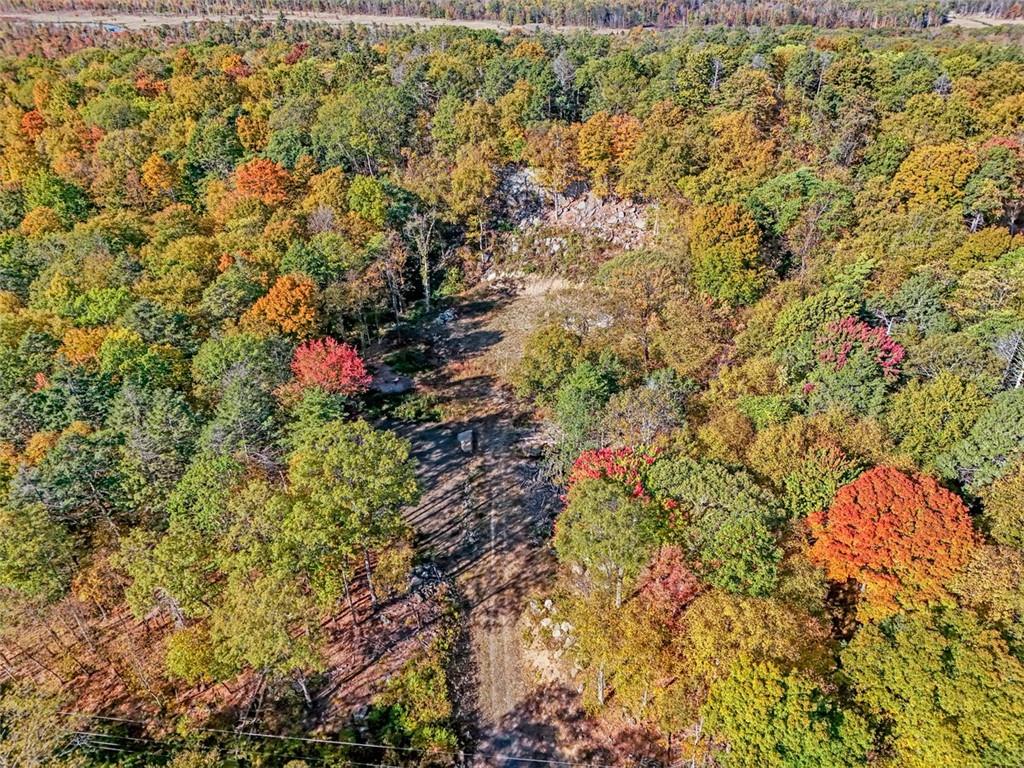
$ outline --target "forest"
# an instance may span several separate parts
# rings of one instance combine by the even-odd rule
[[[826,0],[677,0],[668,3],[649,0],[483,0],[260,0],[55,0],[4,0],[0,7],[10,10],[95,10],[181,14],[239,13],[267,19],[282,11],[324,12],[474,20],[495,20],[514,25],[541,24],[620,29],[642,26],[664,28],[680,26],[726,25],[739,27],[805,24],[823,28],[926,28],[942,25],[953,14],[990,16],[992,21],[1022,18],[1024,6],[1015,0]]]
[[[305,28],[266,22],[172,34],[83,32],[6,41],[0,79],[0,766],[77,766],[560,765],[977,768],[1024,765],[1024,29],[916,32],[713,26],[618,35]],[[511,635],[572,693],[592,734],[643,734],[627,746],[538,752],[515,736],[502,761],[484,752],[466,700],[467,598],[422,539],[418,514],[461,454],[429,473],[424,436],[488,426],[444,392],[439,375],[472,375],[442,344],[482,296],[494,317],[540,280],[561,288],[503,339],[502,365],[487,373],[520,428],[538,436],[536,471],[555,507],[530,547],[552,570],[520,605]],[[518,449],[499,447],[484,458],[500,467]]]

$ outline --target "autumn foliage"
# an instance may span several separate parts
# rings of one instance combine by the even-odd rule
[[[287,199],[287,193],[290,182],[290,176],[287,171],[275,162],[262,158],[257,158],[239,166],[235,173],[236,188],[239,193],[256,198],[267,205],[278,205]]]
[[[665,545],[660,548],[654,556],[645,572],[641,575],[638,585],[638,594],[657,615],[668,617],[673,625],[677,624],[685,609],[705,588],[697,576],[689,567],[685,554],[680,547],[673,545]]]
[[[836,370],[841,370],[856,351],[861,350],[870,355],[882,371],[885,379],[893,379],[899,376],[900,365],[905,355],[905,349],[887,334],[884,328],[871,326],[853,317],[848,317],[828,325],[826,333],[817,339],[819,359],[823,362],[833,364]]]
[[[324,338],[305,342],[297,348],[292,359],[291,368],[298,384],[303,387],[318,387],[326,391],[339,394],[352,395],[365,390],[369,385],[371,378],[367,372],[364,362],[355,349],[347,344],[338,342],[332,338]]]
[[[59,352],[71,363],[75,365],[85,365],[97,361],[100,347],[111,331],[108,327],[101,327],[92,328],[69,328],[65,334]]]
[[[942,596],[944,583],[967,561],[977,541],[966,506],[958,496],[942,487],[931,477],[909,475],[893,467],[881,466],[866,472],[839,490],[830,508],[809,517],[814,542],[810,551],[811,559],[824,567],[829,578],[836,581],[854,580],[863,584],[867,601],[883,608],[893,607],[898,603],[915,603]]]
[[[21,129],[27,137],[33,140],[39,137],[46,127],[45,117],[37,110],[31,110],[23,114],[21,121]]]
[[[256,302],[242,317],[242,326],[255,331],[269,333],[279,332],[305,338],[313,334],[317,323],[317,313],[315,305],[316,287],[312,280],[304,276],[287,274],[279,277],[267,293]]]
[[[655,462],[656,452],[637,449],[630,447],[612,448],[606,447],[600,449],[584,451],[575,461],[571,470],[567,484],[568,490],[584,479],[610,479],[620,482],[630,490],[635,498],[649,498],[644,481],[645,471]]]

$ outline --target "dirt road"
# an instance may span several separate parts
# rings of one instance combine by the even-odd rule
[[[501,340],[502,333],[488,324],[511,298],[489,296],[459,304],[455,321],[432,329],[434,351],[445,363],[434,384],[442,388],[452,407],[466,416],[447,423],[404,430],[414,447],[425,492],[422,502],[407,518],[416,529],[418,547],[429,556],[443,573],[454,578],[464,602],[468,640],[461,672],[465,693],[460,704],[463,719],[472,723],[474,766],[510,766],[526,764],[516,759],[556,756],[559,748],[532,716],[540,714],[520,649],[522,642],[517,626],[527,597],[550,579],[554,564],[547,543],[555,500],[554,490],[539,478],[539,463],[529,446],[537,428],[501,388],[488,361],[488,351]],[[457,434],[472,428],[477,442],[472,455],[461,452]]]
[[[407,517],[418,532],[418,547],[446,574],[453,577],[463,598],[467,643],[455,676],[459,682],[461,719],[469,725],[471,768],[537,768],[539,761],[595,762],[608,766],[636,766],[635,755],[648,754],[651,743],[647,733],[620,724],[609,729],[584,712],[577,682],[558,675],[541,675],[524,656],[520,620],[528,598],[551,583],[556,563],[550,548],[551,522],[561,503],[555,491],[540,478],[538,423],[500,385],[496,372],[505,371],[518,355],[523,336],[539,320],[571,298],[564,281],[532,280],[513,294],[485,292],[456,306],[456,320],[431,329],[433,348],[441,363],[433,383],[444,391],[457,414],[443,425],[419,426],[403,431],[412,441],[425,491],[423,501]],[[477,443],[471,456],[461,452],[456,434],[473,428]]]
[[[260,17],[231,14],[186,15],[139,12],[72,10],[50,11],[34,11],[17,9],[0,11],[0,19],[45,24],[99,25],[117,29],[134,30],[170,25],[174,26],[200,22],[234,22],[259,18],[265,21],[274,21],[283,16],[287,20],[319,23],[331,26],[347,26],[351,24],[367,26],[403,26],[425,28],[448,26],[505,32],[515,29],[529,32],[544,31],[571,33],[586,29],[599,34],[625,33],[623,29],[601,28],[590,28],[568,25],[560,26],[544,24],[511,25],[495,20],[464,20],[411,16],[399,16],[308,11],[282,11],[280,15],[272,12]]]

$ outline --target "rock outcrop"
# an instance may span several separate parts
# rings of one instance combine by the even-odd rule
[[[649,235],[646,222],[647,206],[630,200],[611,197],[602,199],[581,184],[572,185],[563,193],[553,192],[539,185],[530,169],[515,168],[506,172],[499,189],[499,197],[503,205],[503,216],[522,234],[538,231],[567,231],[601,239],[615,246],[628,250],[642,247],[647,241]]]

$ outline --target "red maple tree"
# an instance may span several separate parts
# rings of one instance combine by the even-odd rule
[[[296,349],[290,366],[300,387],[318,387],[332,393],[352,395],[366,390],[371,380],[363,360],[355,349],[347,344],[338,342],[331,338],[306,341]]]
[[[837,371],[844,367],[853,353],[859,349],[870,355],[881,369],[886,379],[894,379],[899,376],[901,363],[905,355],[905,349],[887,334],[884,328],[871,326],[853,317],[847,317],[828,325],[825,333],[816,340],[819,358],[823,362],[832,363]]]
[[[38,138],[46,127],[46,121],[42,114],[37,110],[30,110],[22,115],[21,122],[21,129],[26,136],[33,140]]]
[[[631,447],[605,448],[584,451],[576,460],[571,468],[567,483],[567,490],[571,490],[574,485],[584,479],[610,479],[620,482],[633,492],[634,497],[645,499],[649,498],[644,481],[646,471],[656,460],[656,451],[635,449]]]
[[[308,42],[301,42],[294,45],[292,48],[284,58],[284,63],[288,65],[294,65],[304,57],[308,50],[309,46]]]
[[[703,590],[702,583],[689,567],[686,556],[680,547],[673,545],[665,545],[659,549],[641,576],[638,585],[638,595],[658,615],[667,617],[674,628],[678,626],[686,608]]]
[[[829,578],[835,581],[855,580],[863,586],[866,600],[883,607],[892,607],[899,603],[917,603],[945,595],[943,585],[967,560],[978,540],[966,506],[959,496],[942,487],[932,477],[907,474],[893,467],[881,466],[864,473],[839,490],[830,508],[810,515],[809,522],[814,541],[810,550],[811,559],[825,568]]]

